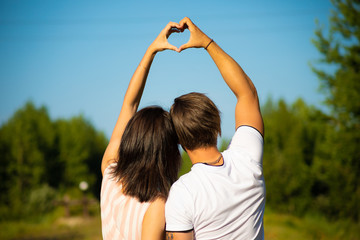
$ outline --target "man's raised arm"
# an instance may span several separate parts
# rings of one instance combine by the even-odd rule
[[[189,48],[205,48],[208,52],[214,61],[227,85],[228,85],[237,98],[237,102],[235,110],[235,127],[237,128],[242,125],[247,125],[256,128],[263,136],[264,132],[264,127],[259,105],[258,95],[255,86],[251,80],[236,61],[226,53],[211,39],[205,34],[194,24],[193,24],[189,18],[184,18],[179,24],[184,28],[188,28],[190,32],[190,37],[189,42],[180,47],[180,51]]]

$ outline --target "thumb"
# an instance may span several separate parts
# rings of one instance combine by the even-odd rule
[[[180,52],[179,48],[177,48],[177,47],[173,45],[168,43],[166,47],[167,49],[172,50],[178,52]]]
[[[191,47],[189,43],[186,43],[182,45],[179,47],[179,52],[180,52]]]

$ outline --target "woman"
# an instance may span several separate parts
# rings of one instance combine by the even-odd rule
[[[165,217],[164,213],[165,203],[171,184],[176,180],[181,160],[177,144],[177,138],[168,112],[159,107],[150,107],[137,111],[149,70],[156,53],[167,49],[178,51],[176,47],[168,43],[167,39],[172,32],[179,31],[180,25],[170,22],[161,32],[154,42],[150,45],[132,77],[125,95],[121,110],[109,143],[103,157],[101,168],[103,176],[101,191],[101,212],[103,239],[164,239]]]

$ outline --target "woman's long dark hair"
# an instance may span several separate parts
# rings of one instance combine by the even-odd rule
[[[139,111],[131,118],[126,127],[121,140],[117,165],[113,168],[113,176],[119,180],[122,185],[122,190],[125,195],[135,197],[141,202],[151,201],[160,196],[167,198],[171,185],[177,180],[181,162],[181,158],[178,147],[178,139],[169,114],[160,107],[156,106],[152,106],[143,109]]]

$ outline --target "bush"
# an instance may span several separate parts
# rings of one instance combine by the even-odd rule
[[[27,207],[27,213],[31,216],[41,216],[53,210],[55,206],[54,202],[56,195],[56,191],[52,188],[50,187],[46,184],[43,185],[36,189],[32,190],[29,196]]]

